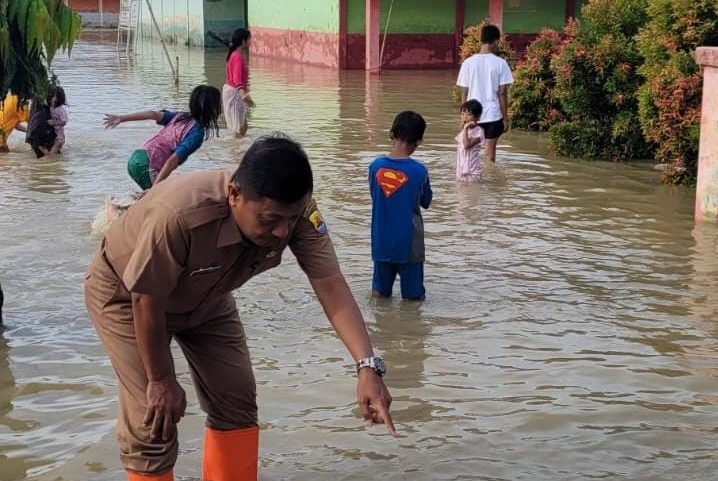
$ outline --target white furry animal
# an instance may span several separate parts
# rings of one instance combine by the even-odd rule
[[[120,201],[109,195],[106,199],[103,206],[96,215],[92,223],[91,231],[95,236],[99,238],[103,237],[110,227],[113,221],[125,213],[127,209],[141,198],[144,192],[133,193],[127,198]]]

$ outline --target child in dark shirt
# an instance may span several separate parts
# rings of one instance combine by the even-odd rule
[[[376,158],[369,166],[369,180],[372,203],[372,222],[371,227],[372,257],[374,262],[373,297],[390,297],[395,279],[399,274],[402,298],[412,300],[424,300],[423,265],[425,258],[423,221],[420,208],[428,209],[432,199],[432,192],[427,168],[411,157],[423,139],[426,123],[422,116],[412,111],[403,111],[395,117],[390,133],[393,144],[392,151],[387,155]]]

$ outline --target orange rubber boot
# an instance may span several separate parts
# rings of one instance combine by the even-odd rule
[[[248,428],[224,431],[206,428],[203,464],[203,481],[257,481],[258,452],[259,436],[259,426]]]
[[[143,474],[131,471],[127,471],[128,481],[174,481],[173,469],[162,474],[156,475],[151,475]]]

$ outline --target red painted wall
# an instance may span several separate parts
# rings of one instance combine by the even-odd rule
[[[389,69],[448,68],[456,65],[456,40],[454,34],[388,34],[384,54],[382,68]],[[365,69],[365,36],[360,34],[347,34],[347,46],[346,69]],[[383,42],[383,33],[380,38]]]
[[[252,26],[251,30],[252,34],[252,54],[300,62],[312,65],[331,67],[340,67],[340,61],[340,35],[336,34],[261,27]]]
[[[525,34],[507,34],[507,39],[515,51],[518,59],[523,59],[526,52],[526,50],[530,43],[538,37],[538,34],[532,34],[529,33]]]
[[[99,0],[68,0],[69,7],[78,12],[99,12]],[[102,0],[103,12],[110,13],[118,13],[120,6],[120,0]]]

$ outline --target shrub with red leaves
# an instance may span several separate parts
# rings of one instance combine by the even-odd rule
[[[639,92],[640,118],[645,137],[656,145],[655,161],[668,164],[663,177],[665,182],[693,184],[696,178],[699,136],[702,83],[701,72],[693,57],[696,47],[718,45],[718,2],[714,0],[650,0],[647,10],[650,20],[638,36],[639,48],[646,60],[640,71],[646,80]]]
[[[524,59],[519,63],[514,73],[515,81],[511,89],[511,96],[509,108],[512,126],[518,128],[539,131],[547,131],[551,125],[561,120],[563,116],[559,103],[555,95],[555,75],[551,68],[551,61],[561,51],[563,44],[560,32],[550,29],[544,29],[538,36],[527,48]]]

